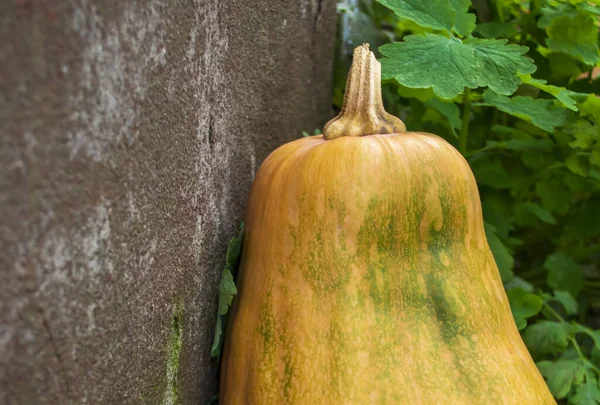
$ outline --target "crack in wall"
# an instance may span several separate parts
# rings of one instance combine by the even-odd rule
[[[45,312],[41,307],[37,307],[36,310],[41,318],[42,324],[48,335],[49,340],[52,347],[53,352],[58,364],[60,373],[62,378],[63,379],[67,397],[69,400],[71,397],[71,392],[70,383],[62,356],[59,350],[53,333],[49,322]]]
[[[316,50],[318,49],[317,42],[318,35],[317,34],[319,20],[321,19],[323,2],[326,0],[317,0],[316,9],[313,19],[312,26],[312,39],[311,43],[312,65],[312,83],[318,83],[317,77],[318,57]],[[313,96],[314,94],[314,87],[313,89]]]

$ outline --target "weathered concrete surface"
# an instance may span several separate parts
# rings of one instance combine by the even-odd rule
[[[0,207],[0,404],[203,404],[216,389],[216,362],[209,357],[217,301],[216,288],[227,241],[241,220],[249,186],[259,163],[277,146],[321,125],[330,117],[330,84],[335,0],[63,0],[7,0],[0,2]]]

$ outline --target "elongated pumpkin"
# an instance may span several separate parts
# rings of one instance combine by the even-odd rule
[[[366,45],[356,48],[342,110],[324,129],[324,135],[295,140],[275,150],[260,167],[251,191],[246,219],[246,233],[238,279],[238,294],[234,301],[225,340],[221,385],[221,405],[318,404],[391,404],[424,405],[456,404],[482,405],[497,404],[532,405],[556,404],[528,352],[516,328],[498,270],[485,237],[479,195],[472,172],[463,157],[443,139],[427,133],[407,132],[403,123],[383,110],[380,89],[380,66]]]

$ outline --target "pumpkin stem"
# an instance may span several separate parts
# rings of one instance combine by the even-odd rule
[[[323,135],[325,139],[330,140],[344,136],[361,136],[377,134],[385,134],[406,132],[406,127],[400,119],[387,113],[383,106],[381,91],[381,65],[370,50],[367,43],[354,49],[353,60],[348,75],[343,104],[339,115],[328,122],[324,128]]]

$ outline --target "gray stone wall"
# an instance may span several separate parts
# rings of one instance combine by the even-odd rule
[[[331,116],[330,84],[335,24],[335,0],[7,0],[0,2],[0,249],[0,404],[203,404],[216,390],[217,363],[209,357],[215,319],[218,282],[227,242],[242,218],[249,188],[258,165],[274,148],[320,126]]]

